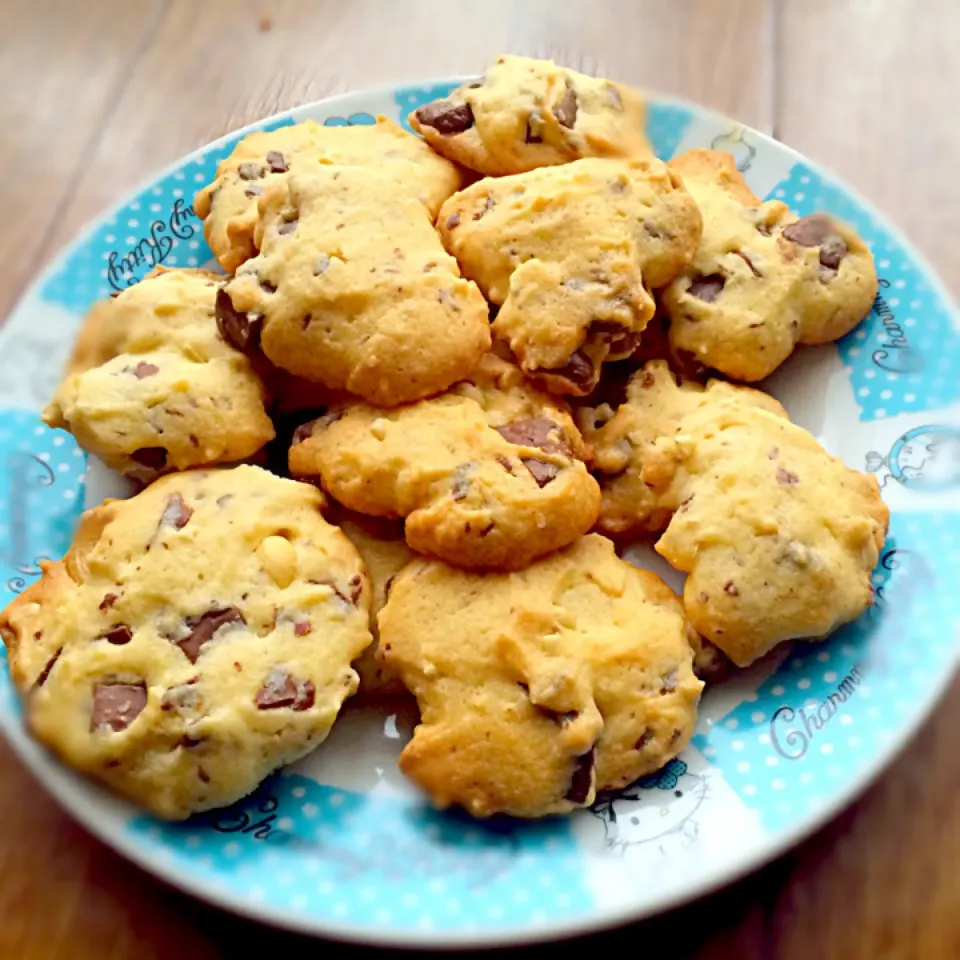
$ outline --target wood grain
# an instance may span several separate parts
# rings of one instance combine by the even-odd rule
[[[951,221],[960,195],[951,167],[960,153],[960,124],[956,124],[960,71],[949,42],[960,35],[960,7],[952,0],[911,0],[435,0],[262,0],[96,0],[5,0],[0,9],[4,53],[0,61],[0,166],[19,175],[0,180],[0,317],[33,273],[93,215],[175,157],[239,125],[308,100],[376,83],[476,71],[502,50],[544,56],[709,105],[762,129],[775,130],[785,141],[829,165],[893,217],[941,269],[954,292],[960,290],[960,241]],[[654,921],[590,938],[575,948],[617,953],[667,949],[676,958],[788,960],[842,957],[846,960],[946,960],[960,955],[960,889],[952,852],[960,849],[960,688],[958,682],[918,739],[862,800],[797,850],[721,893]],[[364,956],[373,951],[320,945],[236,918],[192,901],[145,875],[75,826],[0,743],[0,876],[0,958],[211,958],[238,954]],[[546,957],[556,949],[544,946],[523,954]]]
[[[807,960],[811,957],[876,958],[951,960],[960,956],[960,877],[954,852],[960,850],[960,684],[958,680],[931,721],[874,788],[865,797],[798,850],[773,909],[771,944],[777,960]]]
[[[163,9],[160,0],[131,4],[121,0],[105,0],[91,4],[70,4],[55,0],[0,3],[0,35],[4,49],[0,61],[0,170],[0,208],[3,212],[3,225],[0,229],[0,319],[5,317],[20,289],[38,267],[42,251],[48,248],[66,200],[72,195],[79,172],[95,148],[113,108],[117,86],[129,72],[157,14]]]
[[[960,64],[955,50],[960,36],[960,5],[954,0],[925,0],[921,5],[909,0],[780,0],[777,134],[787,143],[833,169],[893,219],[939,270],[955,297],[960,296],[960,232],[955,225],[960,190],[957,176]]]
[[[960,6],[952,0],[929,0],[920,7],[908,0],[846,0],[783,0],[780,7],[777,83],[777,134],[785,142],[829,166],[892,218],[931,261],[955,296],[960,292],[960,235],[954,223],[960,197],[955,161],[960,151],[957,98],[960,87],[960,64],[954,50],[960,31]],[[881,781],[857,804],[796,852],[795,867],[774,907],[772,945],[777,960],[805,960],[811,956],[937,960],[960,956],[960,875],[947,851],[960,850],[960,683],[955,683],[931,722]]]
[[[400,4],[370,0],[262,3],[258,0],[171,0],[155,27],[153,43],[143,51],[42,256],[47,260],[89,219],[151,173],[217,136],[267,115],[329,95],[388,82],[479,72],[495,55],[506,51],[558,58],[569,64],[706,103],[763,129],[772,129],[769,5],[763,0],[630,0],[577,0],[560,4],[552,0],[409,0]],[[260,24],[267,8],[271,26],[265,33]]]
[[[0,916],[0,958],[66,958],[106,960],[110,958],[206,958],[220,955],[194,921],[188,901],[145,875],[94,839],[70,819],[21,766],[5,743],[0,744],[0,808],[4,811],[0,842]]]

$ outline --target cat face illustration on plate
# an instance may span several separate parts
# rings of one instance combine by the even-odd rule
[[[909,430],[896,440],[887,456],[871,451],[866,458],[866,469],[878,474],[880,484],[883,488],[891,478],[906,488],[928,491],[943,490],[960,484],[960,429],[943,425],[923,425]]]
[[[733,155],[737,168],[741,173],[745,173],[751,166],[756,155],[756,149],[746,139],[744,129],[738,126],[728,132],[718,136],[711,142],[711,149],[725,151]]]
[[[694,816],[706,797],[707,783],[703,776],[690,772],[686,763],[674,758],[664,768],[621,791],[600,794],[590,811],[603,822],[606,846],[621,855],[631,847],[672,837],[688,842],[696,840],[698,828]]]

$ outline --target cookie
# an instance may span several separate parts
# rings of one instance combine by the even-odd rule
[[[775,399],[757,390],[712,379],[704,386],[694,381],[677,380],[664,360],[654,360],[637,370],[628,383],[626,401],[615,409],[608,405],[580,408],[576,413],[577,422],[591,450],[590,469],[600,482],[603,497],[597,529],[617,538],[662,532],[687,494],[680,441],[686,418],[697,411],[717,408],[720,401],[762,408],[785,419],[788,414]]]
[[[374,642],[354,665],[359,677],[358,695],[375,696],[399,695],[406,692],[396,673],[386,667],[379,645],[379,636],[376,622],[378,614],[384,605],[394,577],[414,556],[405,542],[402,522],[367,516],[348,511],[333,502],[325,513],[327,519],[338,526],[356,548],[364,563],[371,585],[370,622]]]
[[[684,435],[677,439],[684,475],[683,502],[654,548],[674,567],[688,574],[684,590],[684,607],[694,628],[739,666],[746,666],[783,641],[820,639],[861,614],[874,601],[871,577],[884,542],[890,512],[881,500],[876,478],[851,469],[827,453],[809,433],[784,419],[756,406],[722,400],[718,407],[703,408],[684,420]]]
[[[289,461],[292,476],[321,481],[325,490],[350,509],[375,516],[404,517],[407,544],[415,551],[439,557],[456,566],[481,569],[520,569],[536,557],[565,546],[590,529],[596,519],[601,493],[579,458],[585,449],[569,414],[544,394],[527,385],[516,368],[489,354],[481,366],[486,372],[438,397],[387,410],[359,403],[335,409],[304,427],[295,436]],[[500,377],[501,389],[490,388],[498,368],[507,368]]]
[[[597,790],[620,788],[657,769],[683,749],[693,730],[702,683],[693,676],[690,632],[677,597],[658,577],[618,559],[609,540],[593,534],[520,572],[483,575],[457,570],[437,561],[417,559],[396,576],[378,622],[385,660],[418,700],[422,719],[400,757],[400,769],[424,790],[440,809],[459,804],[476,817],[502,813],[525,818],[566,812],[591,804]]]
[[[421,107],[409,115],[408,121],[438,153],[484,175],[497,176],[526,172],[538,167],[561,164],[585,157],[627,158],[651,154],[645,135],[645,103],[643,97],[631,88],[564,68],[550,61],[503,55],[488,69],[484,76],[453,91],[449,96]]]
[[[46,424],[70,431],[82,448],[100,457],[108,466],[136,480],[145,482],[164,472],[238,461],[251,457],[275,435],[267,410],[264,386],[247,358],[221,339],[213,310],[223,278],[202,270],[169,270],[158,267],[148,277],[92,310],[68,367],[69,371],[42,415]]]
[[[218,166],[216,179],[198,192],[193,203],[196,213],[204,222],[205,238],[218,261],[230,274],[258,251],[257,225],[259,221],[258,205],[264,194],[284,191],[290,172],[311,172],[321,165],[370,166],[395,183],[403,195],[420,200],[434,217],[443,201],[461,186],[461,175],[455,166],[429,149],[425,143],[386,118],[378,117],[375,125],[322,126],[311,120],[245,136]]]
[[[487,304],[475,284],[462,278],[455,260],[444,252],[425,205],[397,190],[397,185],[381,173],[357,167],[319,167],[308,175],[290,174],[286,192],[273,194],[261,204],[262,220],[258,229],[259,255],[243,264],[217,297],[217,319],[224,337],[241,350],[254,351],[259,343],[270,362],[293,375],[320,382],[331,390],[346,390],[372,403],[390,407],[437,393],[468,374],[491,344]]]
[[[603,362],[631,355],[656,308],[649,290],[665,285],[689,262],[700,239],[700,213],[676,175],[657,159],[632,160],[586,159],[511,177],[483,180],[447,200],[437,220],[445,245],[498,310],[492,329],[495,336],[507,342],[526,374],[539,379],[553,392],[585,396],[596,386]]]
[[[160,816],[173,820],[239,800],[275,769],[302,756],[324,741],[342,704],[358,687],[351,664],[371,642],[368,622],[370,591],[359,555],[344,535],[321,517],[322,494],[311,486],[277,478],[255,467],[243,466],[228,470],[197,471],[165,477],[128,501],[110,501],[85,514],[64,560],[43,564],[43,575],[0,614],[13,682],[23,697],[25,717],[31,733],[65,762]]]
[[[129,319],[124,309],[116,310],[114,296],[94,303],[85,316],[64,369],[65,376],[87,370],[104,364],[122,352],[129,330]],[[148,277],[164,272],[165,268],[157,267]]]
[[[681,176],[703,213],[703,235],[693,260],[662,292],[662,302],[671,321],[670,342],[674,351],[691,355],[699,363],[739,380],[751,382],[765,378],[787,359],[798,344],[821,344],[839,339],[855,327],[869,311],[877,292],[877,279],[872,256],[864,243],[851,229],[822,212],[798,218],[780,201],[761,202],[749,189],[730,154],[697,149],[670,160],[669,167]]]

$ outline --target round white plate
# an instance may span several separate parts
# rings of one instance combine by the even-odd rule
[[[874,577],[877,606],[825,643],[786,650],[706,694],[690,748],[660,772],[574,816],[535,823],[475,822],[458,813],[436,814],[398,772],[395,762],[415,720],[403,704],[347,709],[326,745],[235,807],[179,825],[164,825],[72,774],[26,737],[4,659],[0,667],[0,723],[12,746],[52,793],[98,836],[144,867],[189,892],[242,913],[302,931],[382,944],[451,946],[529,941],[583,932],[649,915],[717,887],[778,854],[841,808],[879,772],[927,715],[957,666],[960,628],[960,427],[960,331],[945,292],[916,253],[885,220],[826,172],[761,134],[692,105],[651,98],[648,133],[660,157],[703,145],[732,151],[756,194],[784,199],[800,215],[822,208],[850,222],[870,244],[878,265],[881,291],[867,320],[837,345],[799,351],[768,384],[793,417],[851,466],[877,473],[892,514],[890,534]],[[69,435],[43,426],[37,412],[51,395],[83,315],[94,301],[137,281],[155,265],[194,266],[211,259],[191,199],[243,134],[311,118],[326,124],[365,124],[379,112],[403,122],[411,109],[451,90],[454,81],[365,91],[308,105],[254,125],[191,154],[91,225],[32,286],[0,333],[0,498],[0,586],[4,603],[38,575],[37,560],[65,553],[81,510],[126,487],[79,449]]]

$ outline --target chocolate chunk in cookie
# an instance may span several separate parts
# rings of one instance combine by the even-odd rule
[[[462,133],[473,126],[474,119],[471,107],[466,103],[456,103],[449,101],[439,101],[420,108],[416,112],[416,117],[421,125],[430,127],[442,135],[450,135]]]
[[[91,732],[106,730],[117,732],[123,731],[131,725],[145,708],[147,701],[146,685],[142,682],[135,683],[114,681],[98,683],[93,689],[93,698],[91,711],[90,728]]]

